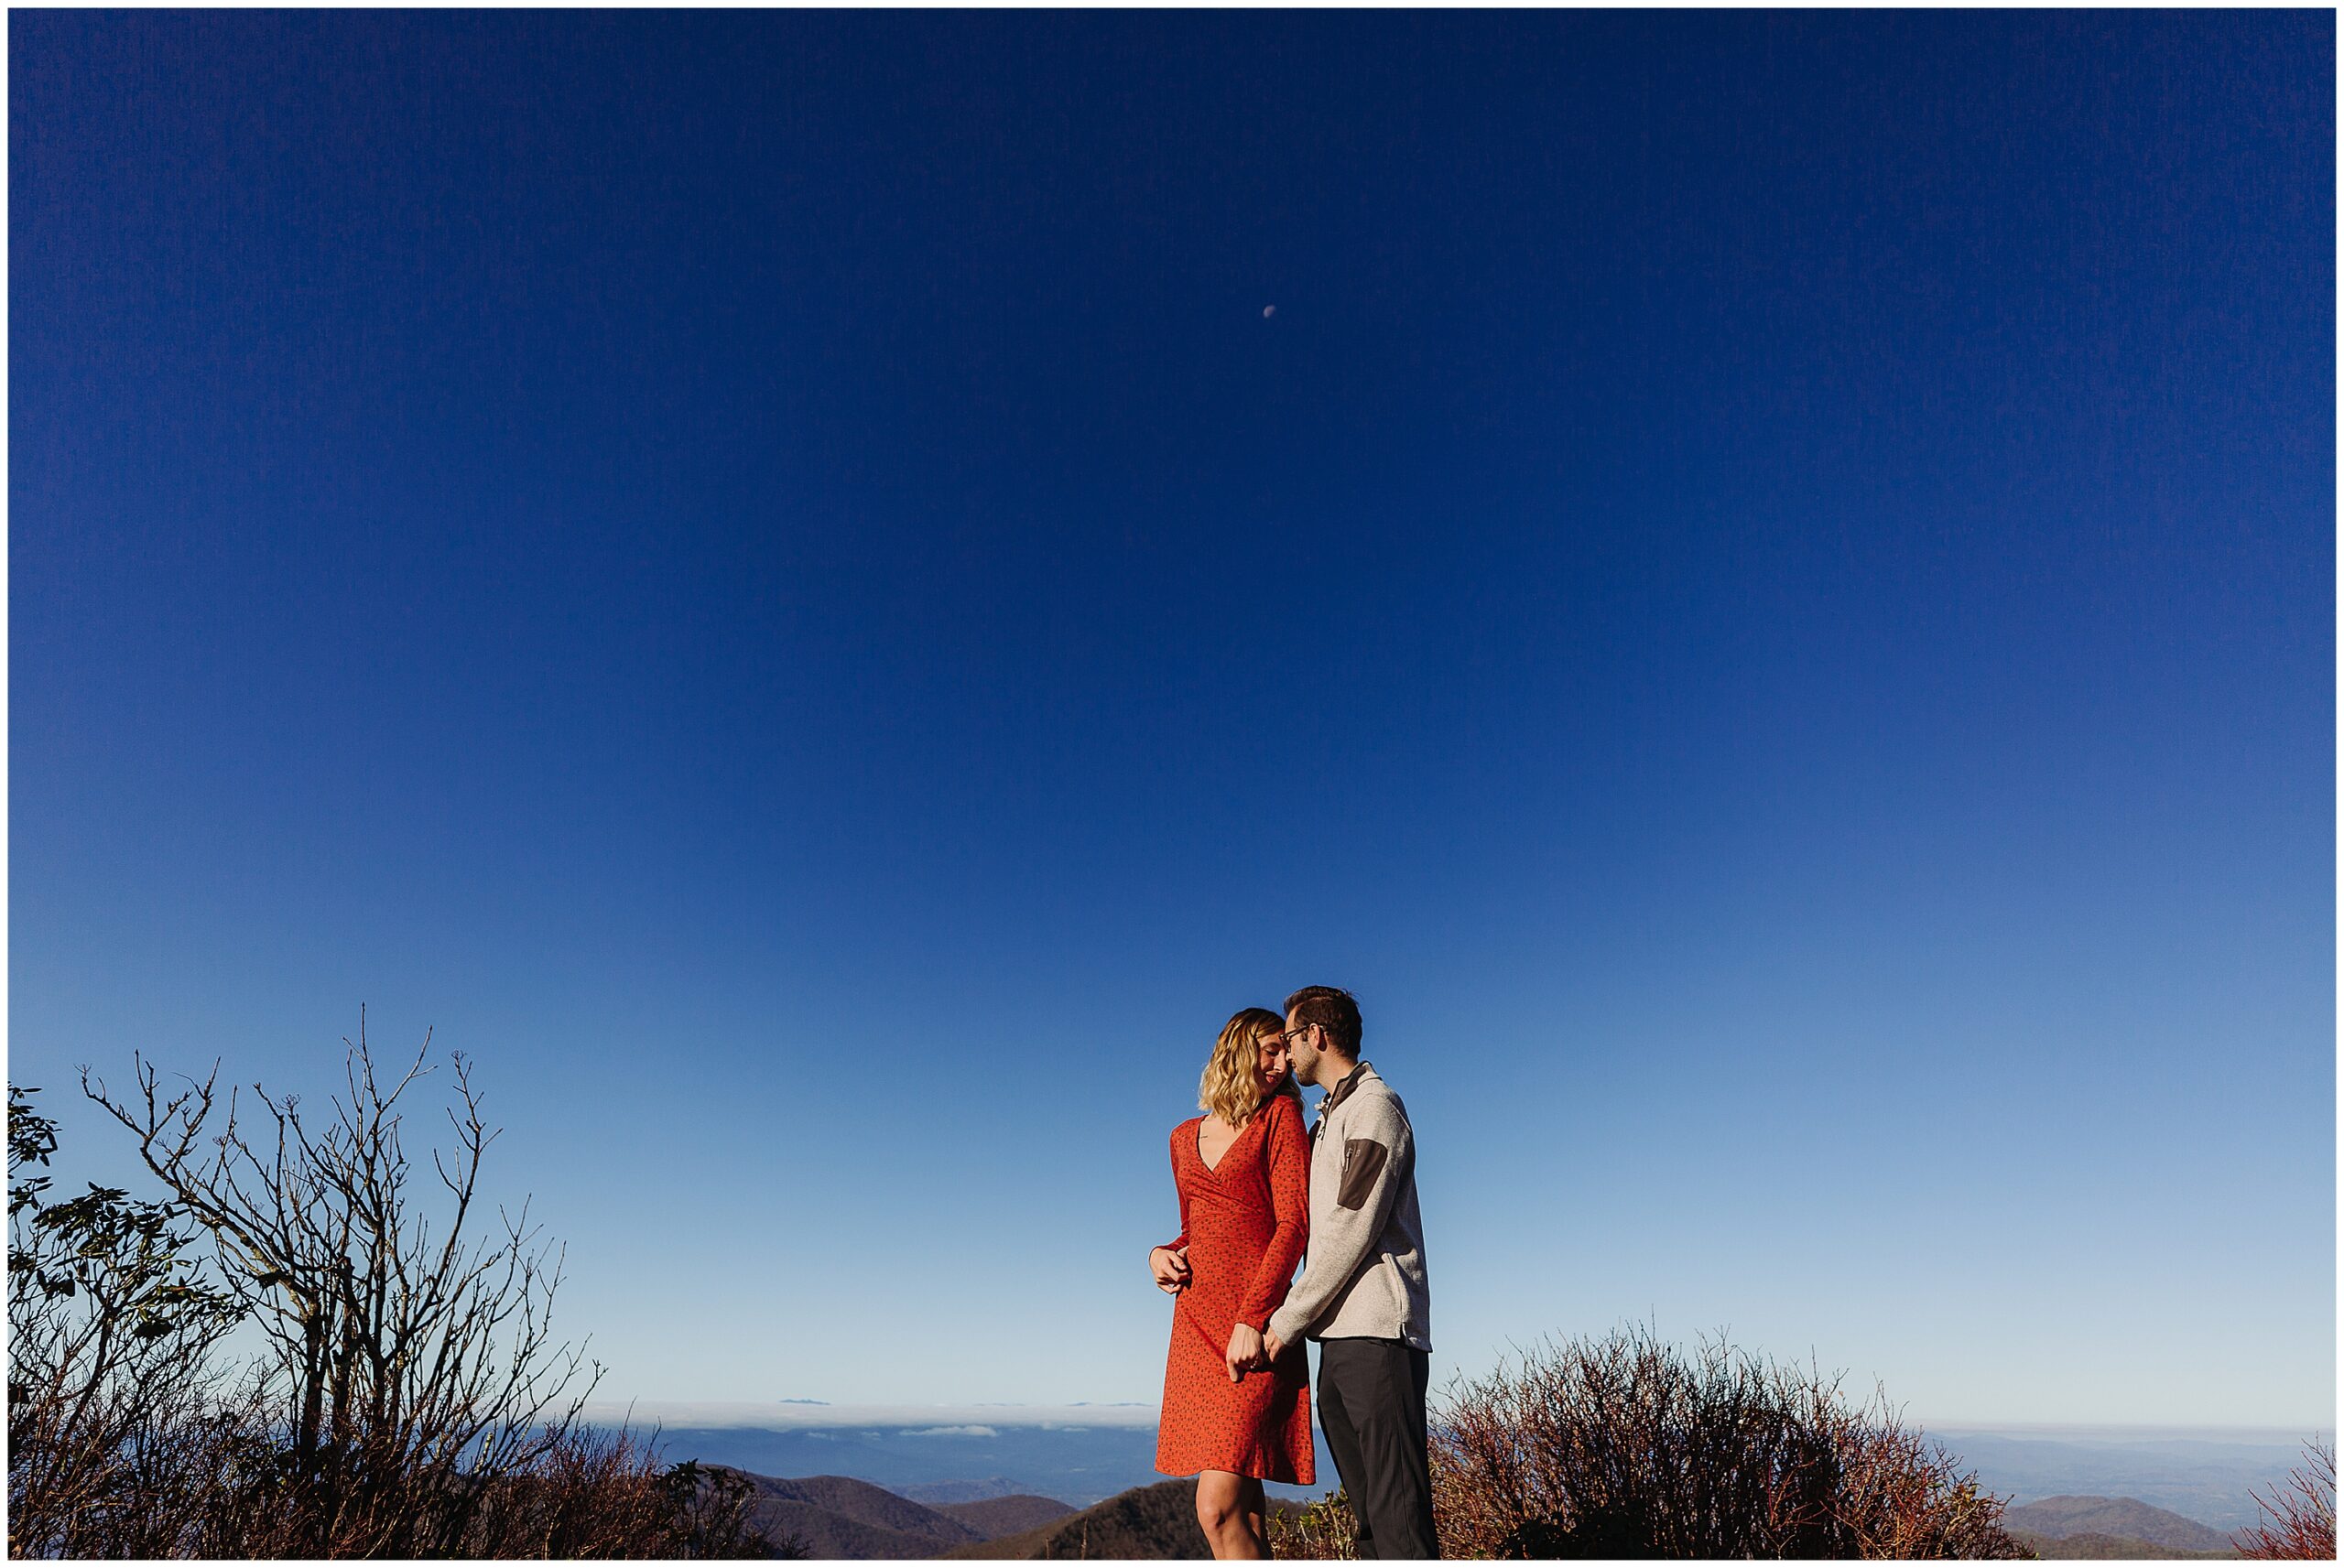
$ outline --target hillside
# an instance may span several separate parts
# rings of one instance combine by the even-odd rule
[[[1033,1530],[1072,1511],[1069,1504],[1026,1493],[927,1506],[862,1480],[834,1475],[792,1479],[742,1472],[754,1487],[754,1519],[776,1543],[794,1537],[812,1558],[856,1560],[933,1558],[950,1548],[975,1546],[1004,1535]]]
[[[2114,1560],[2235,1560],[2238,1556],[2236,1550],[2191,1551],[2170,1548],[2136,1539],[2093,1532],[2083,1532],[2057,1538],[2046,1537],[2020,1530],[2010,1530],[2011,1537],[2039,1558],[2047,1561]]]
[[[980,1479],[962,1479],[927,1483],[909,1483],[889,1487],[899,1495],[928,1507],[988,1500],[1028,1493],[1029,1488],[1005,1476],[995,1476]]]
[[[2005,1510],[2005,1528],[2050,1540],[2083,1535],[2120,1538],[2176,1551],[2228,1553],[2233,1550],[2230,1537],[2198,1521],[2129,1497],[2059,1496],[2014,1506]]]
[[[1071,1505],[1055,1499],[1026,1494],[935,1504],[935,1510],[958,1520],[977,1531],[980,1540],[988,1541],[1043,1526],[1076,1511]]]
[[[790,1536],[803,1544],[809,1557],[828,1559],[929,1558],[951,1547],[981,1542],[984,1533],[971,1524],[916,1503],[868,1483],[836,1476],[787,1479],[753,1475],[748,1476],[756,1491],[754,1519],[776,1541]]]
[[[1040,1526],[993,1541],[953,1547],[939,1555],[958,1559],[1058,1559],[1079,1558],[1130,1560],[1207,1559],[1212,1554],[1195,1517],[1195,1480],[1170,1479],[1130,1490]]]

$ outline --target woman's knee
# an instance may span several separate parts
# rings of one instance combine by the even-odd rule
[[[1241,1478],[1232,1474],[1208,1472],[1199,1477],[1196,1496],[1196,1509],[1199,1524],[1209,1537],[1216,1536],[1232,1526],[1243,1514],[1243,1490]]]

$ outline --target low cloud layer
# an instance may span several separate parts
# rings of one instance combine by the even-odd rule
[[[1003,1428],[1154,1428],[1157,1420],[1157,1406],[1139,1403],[1050,1405],[990,1404],[938,1405],[831,1404],[779,1400],[765,1401],[727,1400],[642,1400],[630,1406],[600,1400],[588,1404],[586,1418],[600,1424],[626,1424],[635,1429],[752,1429],[806,1432],[882,1428],[918,1436],[997,1436]]]

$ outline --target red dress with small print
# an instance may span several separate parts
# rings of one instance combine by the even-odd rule
[[[1155,1468],[1167,1475],[1188,1476],[1210,1469],[1298,1486],[1316,1483],[1307,1354],[1302,1344],[1290,1345],[1268,1371],[1249,1371],[1232,1383],[1224,1358],[1234,1324],[1242,1320],[1260,1330],[1284,1301],[1307,1240],[1309,1142],[1295,1098],[1281,1092],[1251,1118],[1212,1168],[1206,1165],[1197,1144],[1203,1118],[1183,1121],[1171,1134],[1170,1153],[1182,1218],[1182,1236],[1166,1246],[1188,1249],[1191,1283],[1176,1297]]]

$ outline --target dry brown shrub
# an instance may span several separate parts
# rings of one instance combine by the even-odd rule
[[[2306,1464],[2291,1472],[2284,1487],[2275,1487],[2267,1499],[2260,1491],[2252,1493],[2263,1516],[2261,1523],[2233,1538],[2242,1558],[2264,1560],[2334,1560],[2336,1556],[2337,1467],[2333,1445],[2315,1438],[2306,1444]]]
[[[1755,1359],[1716,1341],[1684,1356],[1643,1330],[1625,1329],[1600,1338],[1539,1346],[1481,1380],[1452,1385],[1432,1410],[1430,1452],[1436,1524],[1443,1557],[2014,1558],[2029,1554],[2001,1528],[2002,1504],[1924,1435],[1906,1430],[1881,1399],[1852,1408],[1839,1395],[1837,1379]],[[1307,1509],[1272,1519],[1273,1549],[1280,1556],[1340,1559],[1354,1555],[1352,1515],[1340,1492]]]

